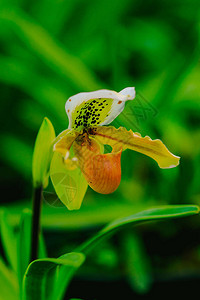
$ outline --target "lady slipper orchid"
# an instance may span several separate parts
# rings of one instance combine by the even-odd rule
[[[143,138],[140,134],[129,131],[122,127],[117,129],[112,126],[101,126],[110,124],[123,110],[127,100],[133,100],[135,97],[135,87],[128,87],[118,93],[114,91],[106,90],[101,90],[85,93],[80,93],[69,98],[66,103],[65,107],[69,120],[69,127],[56,138],[53,149],[55,151],[51,166],[51,178],[58,196],[65,204],[70,209],[79,209],[88,185],[98,193],[107,194],[114,192],[119,186],[121,179],[121,153],[126,149],[130,149],[144,154],[154,159],[158,164],[160,168],[169,168],[176,167],[179,163],[179,157],[172,154],[160,140],[153,140],[147,136]],[[109,145],[113,148],[111,153],[104,153],[104,145]],[[58,164],[60,167],[60,173],[56,171]],[[62,179],[64,174],[66,174],[65,180]]]

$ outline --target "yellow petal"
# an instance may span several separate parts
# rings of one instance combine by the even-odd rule
[[[72,129],[68,129],[64,131],[56,138],[56,142],[54,145],[53,150],[62,154],[63,158],[64,157],[66,161],[67,160],[69,155],[69,151],[74,141],[79,134],[80,133],[78,133]]]
[[[147,136],[143,138],[140,134],[129,131],[122,127],[118,129],[114,127],[110,126],[106,127],[100,127],[100,126],[95,129],[94,134],[95,139],[101,143],[110,145],[116,151],[122,148],[123,150],[130,149],[144,154],[154,159],[158,164],[160,168],[172,168],[178,166],[180,157],[173,155],[159,139],[153,140]]]
[[[100,147],[94,139],[89,139],[91,140],[87,140],[80,144],[76,142],[73,145],[74,152],[79,161],[79,165],[88,183],[92,189],[99,193],[105,194],[109,194],[115,191],[119,185],[121,180],[121,154],[122,150],[106,154],[100,154]]]

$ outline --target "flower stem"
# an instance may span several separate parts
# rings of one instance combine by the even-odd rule
[[[40,231],[40,219],[42,204],[42,195],[43,187],[41,186],[34,188],[33,199],[32,219],[31,240],[31,253],[30,260],[31,262],[36,259],[38,258],[39,239]]]

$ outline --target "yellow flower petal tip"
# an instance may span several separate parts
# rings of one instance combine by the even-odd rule
[[[130,149],[139,152],[148,156],[154,159],[158,164],[160,168],[172,168],[178,166],[180,157],[173,155],[159,139],[153,140],[147,136],[143,138],[140,134],[131,132],[133,130],[127,131],[125,128],[121,127],[118,129],[109,125],[108,127],[98,127],[95,132],[97,140],[101,143],[110,145],[116,149],[122,147],[124,151],[126,149]]]
[[[160,165],[160,167],[164,169],[168,169],[176,167],[180,164],[180,157],[178,156],[176,156],[171,153],[171,154],[173,158],[172,158],[174,161],[174,163],[170,165],[165,167],[161,167]]]

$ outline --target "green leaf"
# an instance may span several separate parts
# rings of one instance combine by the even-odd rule
[[[53,141],[55,138],[55,132],[53,126],[49,120],[47,119],[49,118],[44,118],[36,139],[33,156],[32,169],[33,183],[34,187],[37,187],[42,185],[44,188],[47,187],[48,183],[50,164],[53,153],[52,145]]]
[[[83,253],[73,252],[62,256],[59,258],[65,259],[67,259],[66,258],[70,260],[66,265],[61,265],[63,266],[58,267],[58,274],[57,279],[55,283],[55,287],[54,292],[50,299],[53,300],[58,299],[56,300],[60,300],[62,299],[71,280],[78,268],[82,265],[85,260],[85,256]]]
[[[147,221],[160,220],[189,216],[194,215],[199,213],[199,207],[194,205],[188,205],[170,206],[171,205],[154,208],[144,211],[113,221],[92,238],[78,248],[79,253],[76,252],[67,254],[57,259],[53,259],[49,258],[45,259],[38,259],[30,264],[24,276],[24,300],[61,300],[70,281],[75,272],[82,264],[84,260],[84,253],[86,254],[90,251],[102,240],[121,228],[132,224],[136,224]],[[49,290],[48,285],[50,281],[52,287],[54,281],[54,289]],[[84,252],[80,253],[80,251]]]
[[[87,194],[87,200],[82,206],[80,210],[68,211],[64,205],[60,207],[61,204],[57,204],[56,200],[56,193],[52,193],[53,201],[51,202],[48,191],[43,193],[44,201],[42,221],[42,227],[46,230],[54,230],[55,228],[61,230],[71,230],[71,229],[79,231],[89,227],[104,226],[114,219],[141,211],[145,209],[149,209],[147,205],[141,204],[134,205],[130,203],[123,201],[117,201],[110,198],[111,194],[102,199],[101,194],[93,193],[95,195]],[[25,202],[19,202],[15,203],[11,206],[7,207],[9,211],[9,219],[10,223],[14,226],[18,226],[21,212],[25,206],[31,209],[31,204],[29,200]],[[59,205],[59,209],[55,209],[56,205]],[[94,202],[94,196],[97,198]],[[59,203],[61,202],[57,199]]]
[[[17,241],[16,236],[13,229],[10,225],[8,221],[8,215],[6,211],[3,211],[1,215],[1,236],[2,242],[6,257],[10,265],[15,272],[17,272],[18,267],[17,264]]]
[[[19,298],[19,288],[16,276],[15,275],[4,263],[0,258],[0,300],[4,300],[8,299],[11,300],[18,300]]]
[[[40,259],[34,261],[29,265],[25,274],[23,283],[24,291],[23,300],[58,300],[62,298],[69,283],[76,270],[81,266],[84,261],[85,257],[82,253],[72,252],[73,253],[68,253],[56,259],[52,258]],[[54,281],[54,285],[53,287],[52,281]],[[51,282],[51,286],[47,283]]]
[[[53,156],[51,164],[50,173],[51,179],[56,192],[56,193],[61,201],[66,205],[69,210],[79,209],[80,207],[86,192],[88,185],[80,169],[78,168],[77,168],[73,170],[68,170],[64,165],[62,156],[58,153],[55,152]]]
[[[85,253],[92,250],[92,248],[98,244],[102,240],[114,233],[116,231],[131,224],[136,224],[147,221],[164,220],[172,218],[176,218],[194,215],[199,213],[199,207],[195,205],[166,205],[168,206],[163,206],[150,209],[122,218],[116,220],[110,223],[100,231],[93,237],[81,245],[77,250]]]

